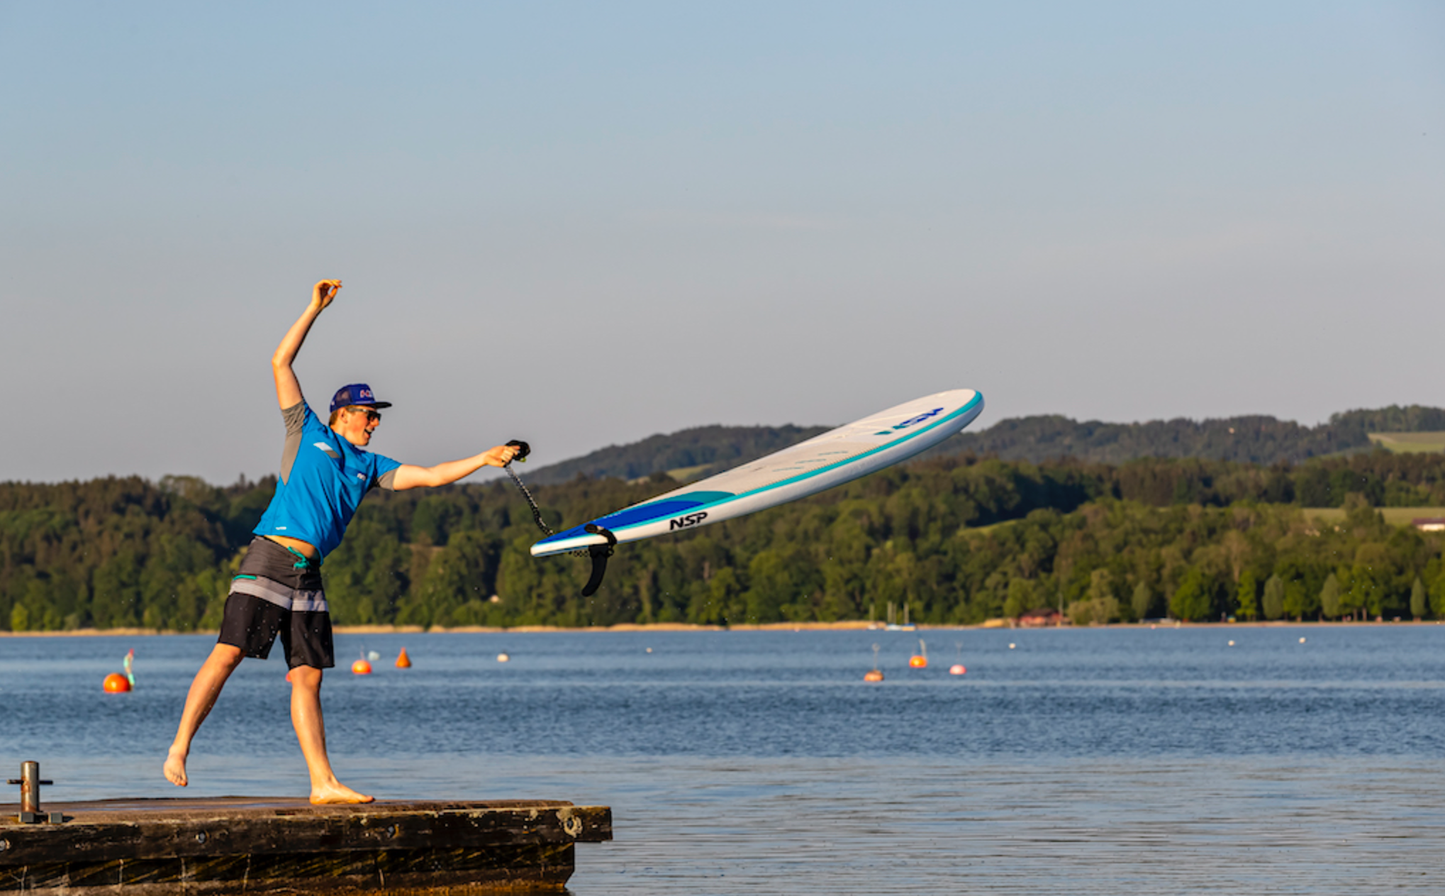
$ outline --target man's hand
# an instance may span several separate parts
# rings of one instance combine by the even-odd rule
[[[340,280],[323,280],[316,283],[313,289],[312,305],[317,311],[324,310],[333,301],[342,285]]]
[[[484,465],[504,467],[512,461],[520,451],[520,446],[510,445],[501,445],[490,449],[482,455]]]

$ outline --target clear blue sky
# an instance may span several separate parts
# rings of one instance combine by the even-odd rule
[[[524,436],[542,463],[696,424],[837,423],[934,390],[977,387],[990,404],[979,424],[1042,412],[1118,421],[1263,413],[1314,423],[1343,408],[1445,402],[1440,372],[1445,301],[1445,7],[1437,3],[721,3],[491,4],[2,2],[0,10],[0,378],[7,391],[0,480],[54,481],[111,474],[196,474],[218,483],[274,471],[282,438],[267,359],[320,277],[341,277],[346,287],[313,331],[296,368],[315,407],[341,384],[362,379],[395,404],[372,447],[406,462],[432,464]]]

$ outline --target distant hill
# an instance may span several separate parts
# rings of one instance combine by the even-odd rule
[[[1370,433],[1445,431],[1445,409],[1416,406],[1393,406],[1376,410],[1356,410],[1333,414],[1328,422],[1312,428],[1270,416],[1256,415],[1198,421],[1183,419],[1122,424],[1093,421],[1081,422],[1055,415],[1006,419],[982,431],[967,431],[939,446],[934,454],[968,452],[981,455],[994,454],[1003,459],[1037,462],[1062,457],[1117,464],[1142,457],[1193,458],[1267,464],[1304,461],[1308,458],[1371,449]]]
[[[1052,415],[1006,419],[983,431],[962,433],[939,447],[945,453],[971,452],[979,455],[994,454],[1003,459],[1037,462],[1062,457],[1117,464],[1142,457],[1181,458],[1185,457],[1271,464],[1367,448],[1370,443],[1365,433],[1324,424],[1313,428],[1267,416],[1247,416],[1199,421],[1184,419],[1123,424],[1094,421],[1079,422],[1065,417]]]
[[[591,478],[614,477],[629,480],[644,478],[656,473],[671,473],[675,478],[686,481],[741,464],[828,431],[828,426],[801,427],[789,424],[777,427],[754,426],[750,427],[714,425],[687,429],[670,434],[657,434],[632,444],[602,448],[587,455],[531,471],[526,480],[540,484],[557,484],[571,480],[580,474]]]
[[[1080,422],[1057,414],[1004,419],[983,430],[963,432],[929,452],[931,456],[965,453],[1036,462],[1062,457],[1116,464],[1143,457],[1194,458],[1267,464],[1302,461],[1314,457],[1371,449],[1370,433],[1445,432],[1445,409],[1414,405],[1335,413],[1328,422],[1311,427],[1261,414],[1199,421],[1183,419],[1137,423]],[[543,484],[566,482],[580,474],[593,478],[612,477],[633,480],[664,472],[683,482],[741,464],[826,431],[826,426],[745,427],[714,425],[654,435],[632,444],[602,448],[587,455],[532,471],[527,480]]]
[[[1445,431],[1445,409],[1416,405],[1403,407],[1394,405],[1376,410],[1353,410],[1332,415],[1327,425],[1343,430],[1367,433]]]

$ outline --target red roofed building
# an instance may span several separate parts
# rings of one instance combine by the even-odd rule
[[[1033,627],[1056,626],[1060,625],[1063,617],[1059,611],[1051,607],[1045,607],[1032,610],[1025,613],[1019,617],[1018,624],[1024,627]]]

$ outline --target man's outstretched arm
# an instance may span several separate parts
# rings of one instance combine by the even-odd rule
[[[303,398],[299,382],[292,368],[293,362],[312,325],[321,312],[333,301],[341,287],[340,280],[323,280],[315,284],[311,301],[306,310],[286,333],[272,358],[273,375],[275,379],[279,405],[283,409],[290,408],[301,402]]]
[[[503,467],[512,460],[520,449],[512,444],[494,447],[483,453],[472,457],[443,463],[430,467],[423,467],[405,464],[396,469],[392,483],[394,489],[399,491],[419,487],[435,487],[452,483],[469,475],[484,466]]]

